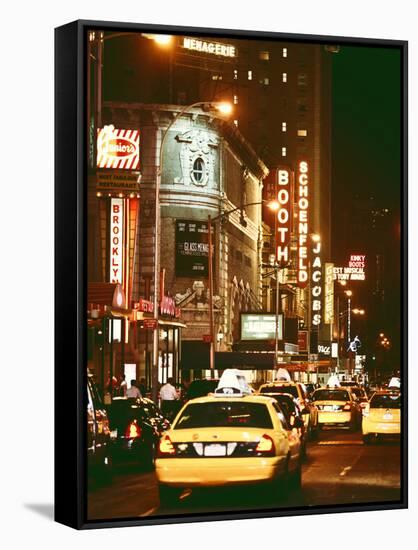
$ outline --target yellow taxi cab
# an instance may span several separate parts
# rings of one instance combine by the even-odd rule
[[[347,427],[354,430],[359,425],[360,417],[360,407],[356,399],[349,389],[344,387],[332,387],[330,388],[320,388],[314,391],[312,398],[318,410],[318,425],[320,428],[325,425],[339,425]]]
[[[371,442],[372,437],[376,438],[381,435],[389,435],[396,436],[400,434],[401,408],[401,396],[399,391],[377,391],[372,396],[368,405],[363,411],[362,427],[363,441],[367,444]]]
[[[263,384],[258,388],[258,393],[262,395],[270,395],[272,396],[283,393],[292,395],[297,401],[302,413],[306,431],[309,436],[312,436],[318,426],[318,411],[316,405],[309,400],[304,384],[298,382],[278,380],[280,381]]]
[[[278,491],[282,491],[291,478],[295,485],[300,484],[301,468],[301,445],[298,431],[286,426],[282,410],[272,398],[241,393],[241,389],[236,387],[220,386],[213,394],[188,401],[178,414],[171,427],[161,438],[156,459],[156,473],[159,485],[160,500],[161,504],[172,502],[180,492],[180,489],[209,486],[219,486],[268,482]]]

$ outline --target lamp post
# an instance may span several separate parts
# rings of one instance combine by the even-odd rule
[[[194,108],[206,106],[208,110],[217,110],[222,114],[226,115],[230,113],[232,109],[230,104],[223,102],[215,102],[199,101],[183,107],[176,115],[161,135],[158,161],[158,165],[156,171],[155,196],[155,228],[154,251],[154,298],[153,302],[154,310],[154,316],[156,323],[153,335],[153,350],[152,373],[152,400],[157,403],[158,370],[159,348],[159,330],[158,326],[159,314],[159,287],[160,265],[160,242],[161,238],[160,215],[160,192],[163,162],[163,152],[165,143],[170,130],[176,123],[182,115]],[[211,269],[211,264],[209,264],[209,273]],[[211,329],[211,337],[214,333]],[[213,342],[210,346],[213,347]]]
[[[350,290],[346,290],[345,293],[347,297],[347,310],[348,314],[347,319],[347,334],[348,344],[350,344],[351,338],[351,301],[352,291]]]

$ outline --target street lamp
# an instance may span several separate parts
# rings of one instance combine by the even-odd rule
[[[155,228],[154,251],[154,298],[153,302],[156,325],[154,329],[153,340],[152,386],[152,399],[157,403],[158,370],[159,348],[159,331],[158,327],[159,311],[158,302],[160,267],[160,242],[161,238],[160,215],[160,192],[163,163],[163,152],[165,143],[170,130],[176,123],[182,115],[194,108],[201,107],[202,109],[217,111],[222,114],[228,111],[227,103],[223,102],[214,102],[200,101],[183,107],[176,115],[164,131],[161,138],[160,144],[158,165],[156,171],[155,200]],[[212,318],[213,312],[210,306],[211,346],[211,355],[213,355],[213,322]],[[209,261],[209,285],[211,293],[212,281],[212,267]],[[211,250],[211,230],[208,226],[209,234],[209,250]],[[213,301],[213,295],[209,299],[211,305]]]
[[[347,309],[348,313],[347,322],[347,334],[348,344],[350,344],[351,338],[351,301],[352,291],[350,290],[346,290],[345,293],[347,297]]]

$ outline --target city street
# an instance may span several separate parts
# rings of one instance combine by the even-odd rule
[[[365,446],[362,441],[360,432],[350,433],[341,429],[324,428],[317,440],[309,444],[306,458],[303,465],[302,489],[275,499],[267,487],[216,488],[197,490],[185,490],[179,497],[178,506],[171,509],[162,509],[159,504],[156,478],[153,472],[140,472],[132,470],[128,473],[115,473],[111,486],[90,491],[88,499],[88,511],[90,519],[123,518],[134,518],[154,515],[203,513],[235,510],[328,505],[393,501],[400,500],[400,447],[398,442],[389,441]]]

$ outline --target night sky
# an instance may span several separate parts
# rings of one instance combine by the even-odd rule
[[[357,320],[357,331],[367,333],[368,345],[373,346],[376,331],[382,330],[393,339],[392,360],[397,361],[399,350],[400,316],[400,236],[399,232],[401,185],[401,55],[399,49],[342,46],[340,52],[333,56],[333,175],[332,188],[333,222],[332,231],[334,260],[343,262],[351,252],[363,252],[367,254],[368,266],[368,278],[366,282],[353,284],[354,304],[367,309],[367,327]],[[375,282],[373,261],[377,253],[383,254],[385,261],[384,283],[385,289],[384,303],[379,305],[373,296]],[[388,214],[380,219],[374,229],[371,223],[371,218],[367,213],[372,209],[388,209]]]

